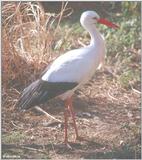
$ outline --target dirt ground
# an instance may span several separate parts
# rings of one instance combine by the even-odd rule
[[[82,141],[74,141],[74,137],[75,135],[71,119],[68,128],[68,136],[71,148],[73,149],[66,148],[63,143],[64,137],[64,123],[60,123],[48,117],[44,114],[34,109],[31,110],[24,113],[15,112],[13,106],[8,108],[6,107],[2,109],[2,158],[39,159],[85,159],[113,158],[122,159],[140,159],[140,94],[134,91],[120,88],[119,85],[112,80],[112,76],[109,72],[103,71],[98,71],[92,80],[75,93],[74,98],[74,107],[76,115],[76,122],[80,136],[84,138]],[[40,107],[56,118],[64,122],[64,117],[63,115],[64,111],[63,102],[57,99],[55,99]],[[15,99],[17,98],[17,94],[14,88],[11,92],[11,96],[15,95]],[[3,106],[6,100],[10,102],[10,99],[3,98]]]

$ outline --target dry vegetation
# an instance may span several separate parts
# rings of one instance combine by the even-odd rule
[[[4,5],[2,10],[3,22],[3,28],[2,32],[3,36],[3,48],[2,52],[3,52],[2,56],[3,62],[3,84],[6,87],[17,85],[25,85],[29,81],[33,81],[37,76],[37,74],[55,58],[55,55],[52,55],[52,51],[51,51],[54,41],[56,41],[56,33],[61,19],[62,13],[65,9],[63,8],[61,13],[59,15],[45,14],[43,8],[38,4],[34,4],[30,3],[9,3]],[[57,27],[53,29],[52,25],[57,20]],[[8,82],[13,83],[8,85]],[[48,24],[48,29],[47,27]]]
[[[121,35],[126,26],[121,25],[120,32],[109,31],[105,28],[101,28],[102,32],[105,31],[105,36],[108,41],[108,55],[106,61],[106,66],[102,71],[97,71],[95,77],[75,94],[75,107],[80,134],[89,140],[82,142],[72,144],[74,150],[67,150],[59,144],[63,141],[63,124],[53,123],[44,115],[33,110],[23,114],[14,110],[14,106],[22,89],[31,82],[39,77],[42,71],[57,57],[66,50],[79,47],[81,43],[89,43],[89,38],[87,34],[75,26],[73,28],[66,26],[60,27],[61,20],[64,18],[64,11],[73,11],[67,8],[67,3],[63,3],[60,14],[45,13],[42,7],[39,3],[23,2],[4,2],[2,6],[2,135],[3,151],[2,149],[3,158],[10,156],[17,156],[14,158],[44,158],[46,159],[51,158],[55,159],[66,158],[125,158],[131,159],[132,158],[140,159],[140,70],[140,41],[137,39],[129,43],[129,39],[134,38],[128,35],[127,39]],[[42,106],[46,111],[63,121],[63,110],[62,103],[58,100],[54,100]],[[69,134],[70,140],[72,140],[73,131],[70,123],[71,133]],[[137,31],[132,29],[134,37]],[[127,34],[131,33],[127,27]],[[120,42],[116,37],[121,37]],[[69,16],[71,12],[65,16]],[[108,38],[112,35],[112,39]],[[129,25],[129,20],[127,25]]]

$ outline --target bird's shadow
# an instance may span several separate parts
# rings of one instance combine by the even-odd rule
[[[81,97],[78,95],[74,95],[73,100],[74,111],[77,117],[82,118],[90,119],[95,117],[99,117],[100,120],[104,122],[112,123],[114,123],[105,118],[108,115],[113,115],[112,113],[110,114],[111,110],[111,108],[117,108],[116,103],[114,107],[113,105],[115,104],[110,104],[110,102],[107,102],[107,99],[102,99],[103,103],[104,104],[100,103],[99,105],[99,99],[98,101],[96,97],[92,98],[88,97]],[[59,116],[59,114],[64,112],[64,102],[59,99],[54,99],[41,106],[41,108],[45,110],[48,113],[56,117],[57,116]],[[33,109],[33,110],[36,116],[37,115],[42,114]]]
[[[42,106],[43,109],[48,112],[54,115],[59,114],[61,112],[63,112],[65,107],[64,106],[64,101],[63,101],[59,99],[54,99],[52,100],[47,103],[43,105]],[[89,107],[90,105],[87,100],[84,99],[79,97],[76,94],[73,98],[73,105],[75,112],[81,112],[79,111],[85,112],[89,112],[87,111],[91,112],[91,108]],[[95,98],[94,101],[92,101],[91,105],[95,105]]]

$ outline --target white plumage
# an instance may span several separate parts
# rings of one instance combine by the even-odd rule
[[[91,45],[84,48],[73,50],[66,53],[55,60],[46,73],[42,76],[42,80],[48,81],[51,82],[78,82],[80,83],[93,72],[93,74],[95,70],[99,65],[101,61],[101,57],[104,57],[104,47],[103,43],[102,43],[100,48],[95,46],[93,46]]]

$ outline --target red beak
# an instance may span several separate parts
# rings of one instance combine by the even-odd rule
[[[103,24],[107,26],[115,29],[119,28],[119,26],[111,22],[106,19],[101,18],[96,22]]]

